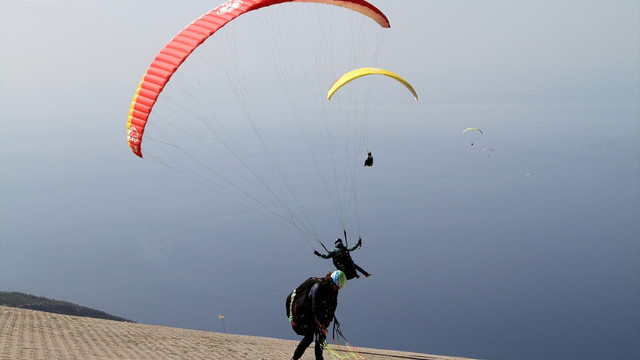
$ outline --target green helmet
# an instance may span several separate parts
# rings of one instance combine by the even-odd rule
[[[331,278],[334,284],[336,284],[339,288],[343,288],[346,284],[347,280],[346,276],[343,271],[337,270],[331,274]]]

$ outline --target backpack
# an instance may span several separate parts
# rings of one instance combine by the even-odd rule
[[[299,335],[304,335],[304,329],[303,327],[306,323],[306,316],[310,314],[310,306],[309,291],[315,284],[323,281],[323,278],[310,277],[301,284],[286,297],[286,313],[293,330]]]

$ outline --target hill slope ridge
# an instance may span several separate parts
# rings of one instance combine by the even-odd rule
[[[134,322],[130,320],[109,314],[105,312],[64,301],[56,300],[19,292],[0,292],[0,305],[48,312],[69,315],[95,318],[119,321]]]

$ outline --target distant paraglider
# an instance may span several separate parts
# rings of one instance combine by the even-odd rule
[[[483,132],[481,129],[473,127],[470,127],[462,131],[463,135],[464,134],[470,131],[479,132],[482,136]],[[473,144],[475,143],[471,142],[471,146],[475,145]]]
[[[383,75],[392,78],[406,87],[411,93],[416,101],[418,101],[418,97],[417,93],[410,83],[395,73],[385,69],[370,67],[361,68],[355,69],[346,73],[339,78],[332,84],[327,93],[327,100],[330,100],[336,91],[348,83],[358,78],[365,76],[377,74],[378,75]],[[371,167],[373,164],[373,157],[371,152],[368,152],[367,157],[364,162],[364,167]]]

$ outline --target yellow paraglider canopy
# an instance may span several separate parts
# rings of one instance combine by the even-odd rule
[[[375,74],[384,75],[392,78],[403,84],[413,95],[416,101],[418,101],[418,96],[416,92],[413,88],[408,82],[398,75],[390,71],[379,68],[367,67],[365,68],[361,68],[350,71],[343,75],[337,80],[334,83],[330,88],[327,94],[327,99],[330,100],[334,93],[340,88],[349,82],[355,79],[363,76]]]
[[[482,130],[478,128],[471,127],[466,129],[461,133],[464,133],[468,131],[473,131],[471,130],[477,131],[481,134],[483,134],[483,131]]]

